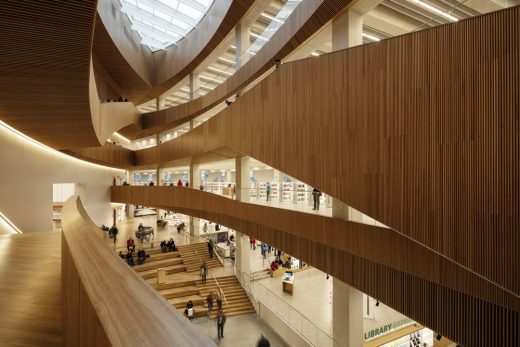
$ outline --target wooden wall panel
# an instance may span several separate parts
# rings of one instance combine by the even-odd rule
[[[348,283],[429,327],[467,346],[501,346],[518,344],[518,319],[520,299],[516,296],[435,252],[413,241],[394,230],[356,223],[340,219],[245,203],[195,189],[171,187],[120,187],[112,187],[112,201],[158,207],[214,221],[271,244]]]
[[[134,152],[125,148],[110,143],[106,143],[100,147],[74,148],[63,150],[61,152],[83,160],[84,160],[103,165],[119,168],[132,168],[134,164]]]
[[[283,58],[316,33],[328,22],[351,4],[353,0],[318,0],[314,1],[302,1],[282,26],[256,55],[254,56],[232,76],[212,91],[207,94],[188,103],[143,115],[142,122],[144,131],[135,131],[135,129],[127,129],[123,131],[124,136],[133,139],[145,137],[160,131],[167,130],[183,123],[203,113],[236,93],[259,77],[275,65],[275,60]]]
[[[92,123],[89,105],[89,75],[90,53],[97,1],[34,0],[22,1],[2,1],[0,8],[0,33],[0,46],[2,50],[0,57],[0,119],[27,135],[49,146],[59,149],[73,147],[98,145],[97,139]]]
[[[95,55],[99,63],[111,78],[118,86],[120,90],[118,97],[121,96],[128,99],[138,105],[140,99],[152,88],[153,82],[153,61],[152,52],[145,46],[140,45],[140,39],[138,35],[130,29],[129,22],[125,14],[119,11],[120,5],[118,0],[100,0],[99,2],[94,33],[94,38],[92,44],[92,54]],[[112,13],[112,6],[116,7],[115,16]]]
[[[185,159],[222,148],[228,148],[253,157],[287,174],[311,185],[423,244],[518,295],[520,291],[520,258],[517,253],[520,248],[520,186],[519,72],[520,34],[518,28],[519,8],[515,7],[448,25],[283,65],[258,85],[219,114],[191,132],[159,146],[160,161]],[[145,151],[136,153],[136,164],[150,163],[154,159]]]
[[[78,197],[73,197],[65,203],[62,216],[62,239],[63,327],[65,346],[215,346],[213,342],[180,314],[146,282],[117,256],[100,235],[98,227],[90,221]]]

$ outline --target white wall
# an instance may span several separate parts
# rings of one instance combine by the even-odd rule
[[[124,176],[124,171],[107,168],[77,160],[52,150],[43,148],[9,130],[0,124],[0,155],[2,166],[0,170],[0,211],[23,232],[52,231],[52,215],[53,183],[83,183],[86,188],[86,198],[84,204],[89,215],[96,224],[111,225],[110,187],[114,176]]]
[[[311,346],[303,337],[294,330],[283,320],[268,307],[259,301],[258,303],[257,313],[259,311],[260,317],[264,319],[264,320],[285,342],[291,346],[299,346],[304,347]]]

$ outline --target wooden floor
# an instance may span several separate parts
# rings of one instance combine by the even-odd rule
[[[0,236],[0,346],[62,346],[61,315],[61,234],[56,232],[47,232],[43,233],[36,233]]]

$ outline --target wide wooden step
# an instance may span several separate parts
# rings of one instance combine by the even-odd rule
[[[186,270],[186,266],[181,264],[181,265],[170,266],[165,268],[165,273],[167,274],[171,274],[181,272],[185,272]],[[139,273],[143,279],[148,279],[157,277],[157,269],[153,269],[153,270],[144,271],[140,272]]]
[[[138,265],[134,266],[134,270],[138,272],[140,272],[155,269],[168,267],[178,265],[183,263],[182,259],[178,258],[173,258],[175,259],[169,259],[154,261],[147,261],[142,265]]]
[[[200,297],[198,289],[194,287],[195,288],[186,289],[188,288],[182,288],[182,290],[172,290],[158,292],[166,299],[181,298],[191,296],[196,296]],[[190,300],[186,300],[186,304],[188,301]]]

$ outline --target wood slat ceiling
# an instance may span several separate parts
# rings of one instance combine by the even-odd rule
[[[96,1],[37,0],[17,1],[3,1],[0,7],[0,46],[2,50],[0,57],[0,119],[27,135],[54,148],[61,148],[98,145],[91,118],[89,102],[89,76],[90,54],[96,7]]]

